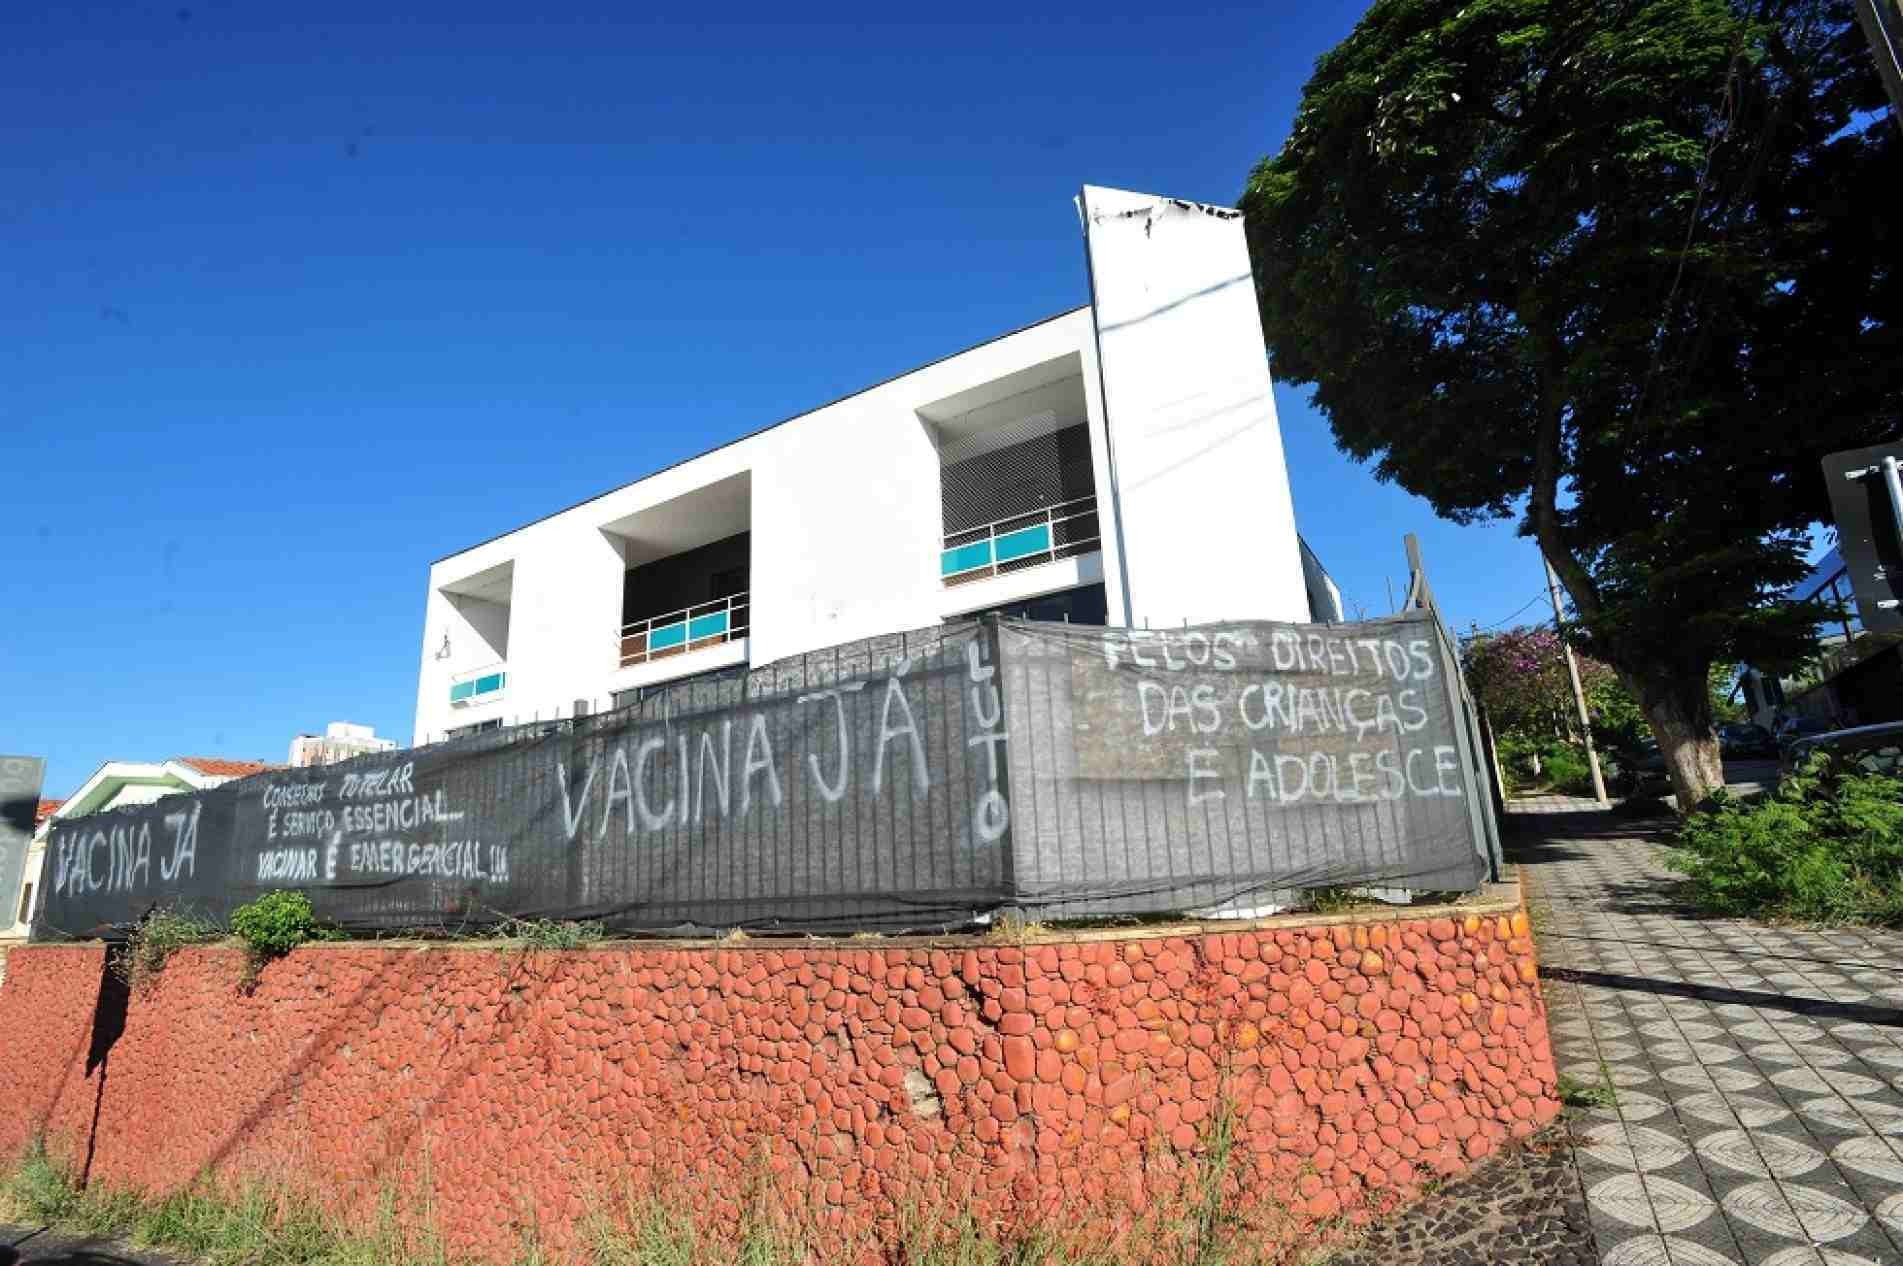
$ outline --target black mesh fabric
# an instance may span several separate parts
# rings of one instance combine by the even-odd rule
[[[1419,890],[1470,890],[1487,874],[1486,785],[1462,729],[1451,649],[1429,616],[1348,625],[1232,624],[1158,633],[1017,621],[966,621],[834,647],[739,673],[685,680],[604,715],[524,726],[316,769],[277,770],[215,789],[55,824],[35,939],[119,933],[159,905],[226,919],[236,906],[274,888],[304,890],[321,916],[348,928],[466,928],[510,918],[598,919],[627,930],[897,930],[960,927],[1011,904],[1051,917],[1262,910],[1302,888],[1360,884]]]

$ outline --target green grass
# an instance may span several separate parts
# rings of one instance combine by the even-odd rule
[[[368,1228],[350,1227],[318,1210],[310,1201],[257,1184],[228,1196],[193,1189],[158,1198],[145,1198],[134,1192],[96,1187],[80,1190],[36,1139],[0,1186],[0,1220],[42,1224],[91,1238],[125,1239],[141,1247],[164,1249],[212,1266],[448,1266],[449,1259],[433,1236],[408,1233],[399,1222],[394,1192],[387,1192]]]
[[[1550,905],[1540,897],[1529,892],[1526,901],[1529,929],[1533,938],[1537,942],[1544,939],[1552,923],[1552,911]]]
[[[703,1259],[703,1247],[697,1227],[679,1206],[656,1200],[643,1205],[630,1220],[630,1225],[624,1228],[599,1215],[591,1220],[586,1230],[595,1266],[697,1266]]]
[[[1194,1198],[1186,1228],[1188,1254],[1185,1260],[1195,1266],[1225,1266],[1235,1260],[1244,1228],[1229,1189],[1236,1176],[1234,1172],[1236,1137],[1234,1110],[1226,1098],[1220,1100],[1202,1139],[1203,1150],[1197,1159],[1193,1188]]]
[[[1245,1203],[1234,1110],[1225,1104],[1205,1123],[1194,1151],[1180,1155],[1183,1202],[1145,1214],[1127,1229],[1078,1209],[1025,1227],[993,1228],[957,1204],[901,1211],[896,1241],[869,1252],[862,1241],[843,1249],[815,1232],[817,1210],[775,1188],[763,1168],[747,1182],[739,1228],[716,1236],[697,1223],[680,1191],[668,1187],[623,1202],[616,1217],[598,1209],[581,1227],[586,1260],[594,1266],[817,1266],[837,1260],[877,1260],[892,1266],[1150,1266],[1162,1258],[1186,1266],[1251,1266],[1289,1259],[1282,1208],[1271,1199]],[[157,1198],[97,1187],[81,1190],[36,1141],[0,1184],[0,1220],[50,1225],[61,1230],[170,1251],[207,1266],[453,1266],[439,1238],[404,1225],[395,1191],[387,1187],[374,1215],[347,1223],[289,1191],[256,1184],[228,1194],[199,1187]],[[519,1266],[545,1266],[551,1259],[532,1229],[512,1260]],[[416,1221],[431,1222],[426,1208]]]
[[[73,1215],[79,1202],[78,1194],[61,1170],[50,1162],[40,1139],[32,1142],[3,1188],[6,1202],[15,1215],[36,1222],[48,1223],[64,1221]]]

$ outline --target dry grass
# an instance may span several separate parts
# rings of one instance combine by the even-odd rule
[[[1301,1259],[1302,1246],[1291,1247],[1293,1223],[1285,1206],[1244,1189],[1248,1165],[1237,1149],[1234,1114],[1226,1107],[1214,1114],[1181,1174],[1180,1199],[1129,1219],[1068,1209],[1025,1226],[1004,1229],[984,1222],[959,1202],[901,1209],[882,1244],[825,1233],[809,1185],[790,1197],[761,1164],[741,1195],[739,1225],[714,1232],[694,1218],[682,1187],[694,1179],[650,1185],[591,1215],[578,1229],[582,1259],[600,1266],[822,1266],[861,1262],[901,1266],[1272,1266]],[[0,1183],[0,1220],[37,1224],[171,1251],[211,1266],[455,1266],[438,1236],[405,1223],[394,1187],[386,1190],[373,1217],[345,1223],[286,1190],[258,1184],[228,1194],[201,1187],[155,1200],[133,1192],[78,1188],[37,1143]],[[513,1259],[521,1266],[552,1260],[538,1236],[528,1236]]]

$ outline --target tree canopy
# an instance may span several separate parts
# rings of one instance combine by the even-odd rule
[[[1807,525],[1828,517],[1819,456],[1899,435],[1903,384],[1898,236],[1888,209],[1900,173],[1898,133],[1849,0],[1378,0],[1346,41],[1319,60],[1283,149],[1254,168],[1243,197],[1266,336],[1278,376],[1310,385],[1342,448],[1458,521],[1518,516],[1557,570],[1578,615],[1577,641],[1625,675],[1658,730],[1703,734],[1714,771],[1706,681],[1713,662],[1786,663],[1807,651],[1818,612],[1770,600],[1803,575]]]

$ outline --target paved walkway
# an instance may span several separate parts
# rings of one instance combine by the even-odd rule
[[[1671,874],[1659,857],[1663,824],[1635,822],[1575,801],[1553,797],[1515,804],[1510,857],[1524,865],[1547,986],[1556,1054],[1562,1072],[1587,1087],[1609,1082],[1616,1103],[1590,1109],[1575,1122],[1576,1163],[1603,1266],[1854,1266],[1903,1264],[1903,966],[1903,934],[1875,931],[1810,931],[1699,917],[1673,904]]]

